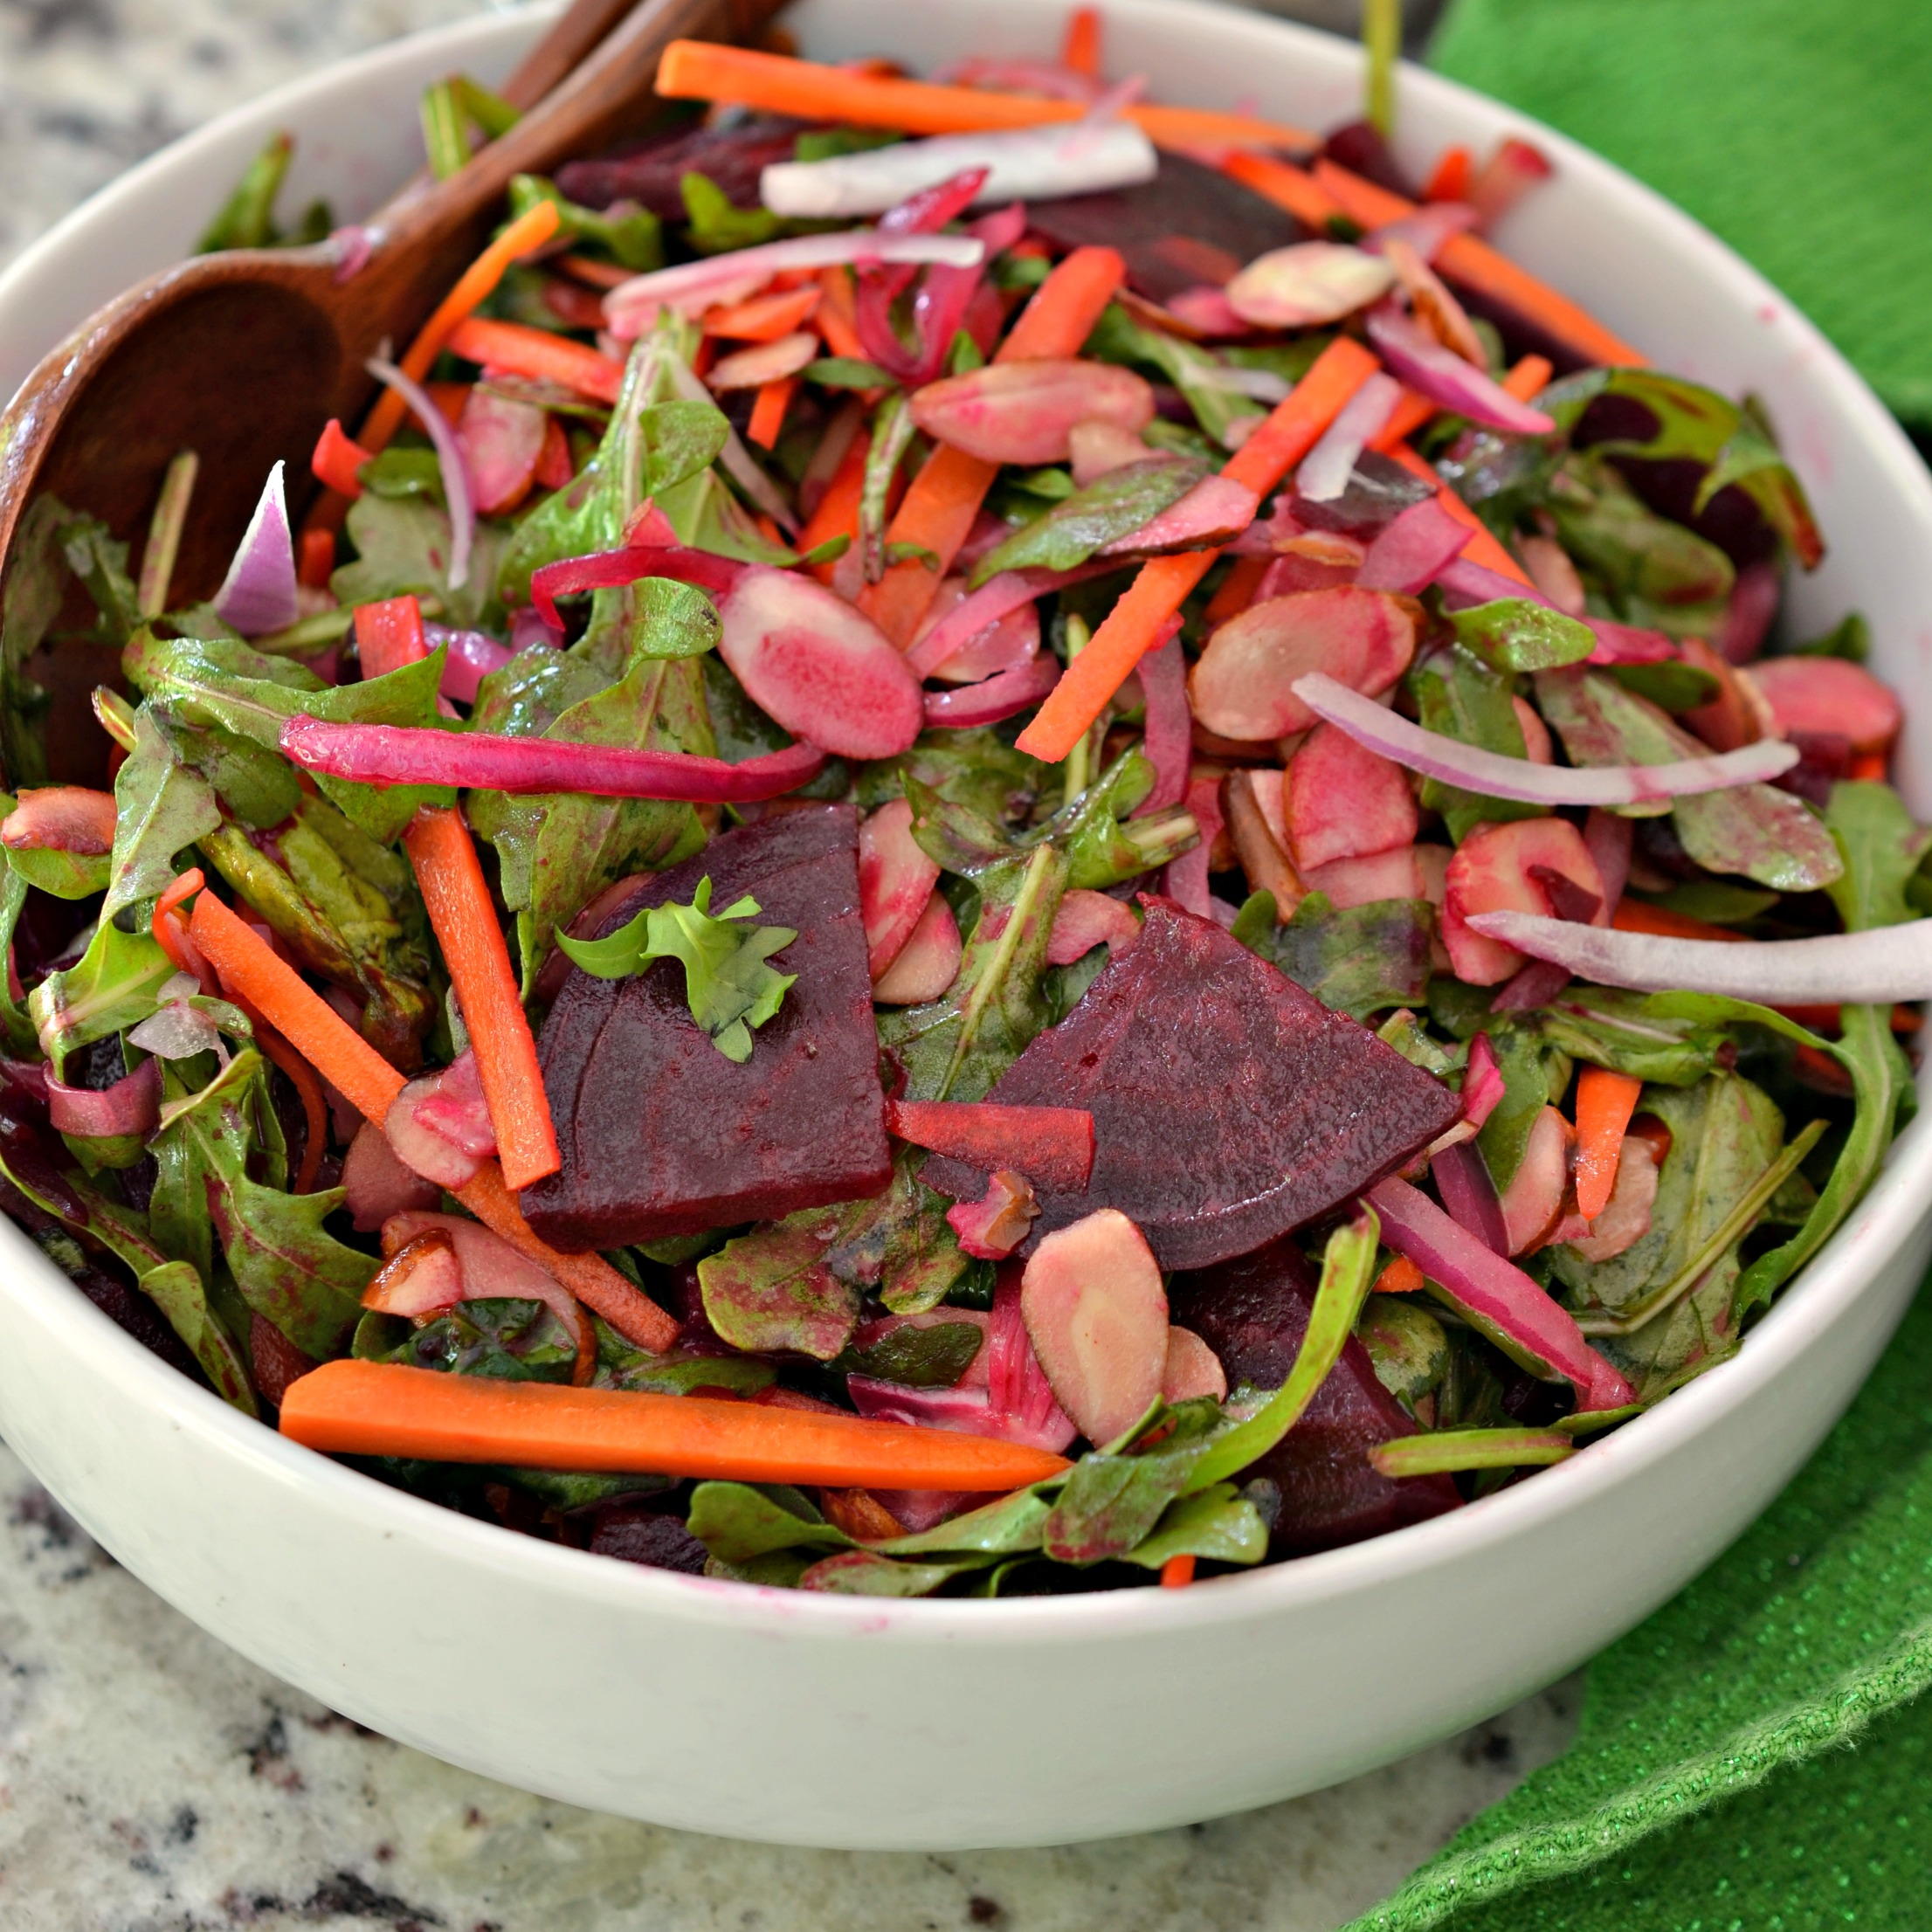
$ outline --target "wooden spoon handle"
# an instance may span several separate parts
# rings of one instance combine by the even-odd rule
[[[647,113],[652,79],[664,48],[674,38],[742,39],[758,32],[779,10],[784,0],[643,0],[508,133],[485,145],[459,173],[385,212],[383,254],[402,259],[422,242],[472,223],[499,202],[514,174],[549,172],[564,159],[596,151],[638,125]]]
[[[572,3],[538,44],[521,61],[500,90],[501,97],[523,112],[535,107],[582,63],[636,5],[638,0],[572,0]]]

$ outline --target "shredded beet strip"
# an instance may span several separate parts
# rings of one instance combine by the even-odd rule
[[[422,784],[488,789],[518,795],[563,792],[701,803],[750,802],[776,797],[807,782],[823,768],[825,753],[804,742],[736,764],[691,755],[421,728],[334,723],[300,713],[284,723],[279,740],[282,753],[302,768],[340,778],[377,785]]]

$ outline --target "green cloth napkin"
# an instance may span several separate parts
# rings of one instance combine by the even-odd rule
[[[1932,234],[1926,217],[1932,189],[1932,10],[1922,0],[1457,0],[1434,39],[1430,59],[1443,72],[1558,127],[1680,203],[1764,273],[1834,341],[1892,409],[1918,429],[1932,428]]]
[[[1932,1677],[1932,1300],[1922,1296],[1870,1384],[1812,1462],[1763,1520],[1708,1573],[1590,1666],[1580,1733],[1569,1753],[1480,1818],[1353,1932],[1822,1932],[1826,1926],[1922,1932],[1932,1926],[1932,1697],[1913,1701]],[[1907,0],[1457,0],[1431,51],[1439,69],[1560,128],[1664,191],[1751,259],[1827,332],[1896,412],[1923,432],[1932,424],[1932,6]]]

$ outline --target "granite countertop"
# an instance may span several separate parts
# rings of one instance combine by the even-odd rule
[[[1094,1846],[952,1855],[818,1853],[740,1845],[597,1816],[494,1785],[374,1735],[243,1661],[170,1610],[92,1543],[13,1459],[0,1449],[0,1922],[11,1932],[217,1932],[217,1929],[502,1932],[707,1932],[721,1927],[860,1932],[990,1926],[1032,1932],[1324,1932],[1370,1904],[1475,1812],[1560,1749],[1570,1732],[1574,1690],[1561,1687],[1459,1738],[1338,1789],[1219,1823]],[[0,263],[112,176],[182,132],[319,62],[473,10],[461,0],[0,0]]]

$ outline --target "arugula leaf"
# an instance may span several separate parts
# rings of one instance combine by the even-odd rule
[[[1149,1535],[1134,1547],[1120,1552],[1121,1559],[1148,1570],[1157,1570],[1174,1556],[1186,1555],[1205,1560],[1252,1565],[1266,1556],[1269,1528],[1255,1502],[1229,1483],[1218,1483],[1203,1491],[1181,1497],[1169,1504]]]
[[[953,1295],[978,1265],[963,1252],[945,1214],[952,1204],[917,1180],[921,1158],[907,1150],[894,1160],[891,1185],[878,1196],[849,1204],[827,1250],[826,1264],[839,1280],[876,1292],[887,1310],[896,1314],[923,1314]]]
[[[714,1480],[697,1483],[692,1494],[686,1527],[719,1560],[735,1565],[784,1549],[849,1549],[855,1547],[852,1539],[825,1520],[800,1491],[783,1486],[765,1486]]]
[[[1571,1066],[1567,1054],[1546,1046],[1539,1032],[1512,1020],[1486,1027],[1506,1089],[1480,1131],[1477,1142],[1498,1189],[1507,1189],[1520,1167],[1534,1123],[1545,1107],[1556,1101],[1568,1085]]]
[[[481,1298],[459,1302],[418,1328],[385,1359],[407,1365],[457,1374],[517,1381],[569,1382],[576,1353],[573,1339],[556,1314],[541,1301],[514,1298]]]
[[[1588,626],[1547,606],[1520,597],[1504,597],[1447,614],[1458,644],[1493,671],[1505,673],[1531,672],[1582,661],[1594,651],[1597,640]]]
[[[7,868],[29,886],[56,897],[75,901],[104,891],[109,881],[112,863],[108,854],[86,854],[57,848],[6,848],[3,859]],[[10,811],[12,801],[4,793],[0,795]]]
[[[1915,824],[1895,790],[1882,782],[1841,781],[1833,786],[1825,810],[1825,824],[1844,860],[1843,875],[1825,887],[1848,933],[1908,921],[1916,916],[1905,891],[1932,848],[1932,833]]]
[[[1647,1081],[1673,1087],[1691,1087],[1714,1071],[1727,1043],[1722,1025],[1700,1016],[1663,1014],[1645,996],[1616,989],[1573,985],[1533,1018],[1536,1033],[1566,1055]]]
[[[1433,909],[1426,900],[1385,900],[1336,910],[1324,893],[1309,893],[1287,922],[1259,935],[1261,943],[1246,942],[1325,1004],[1361,1022],[1377,1012],[1419,1002],[1425,995],[1431,974],[1431,942],[1434,927]]]
[[[1508,756],[1527,757],[1527,743],[1512,701],[1512,682],[1459,646],[1432,653],[1409,672],[1407,682],[1424,728],[1463,742]],[[1453,841],[1459,844],[1477,825],[1539,816],[1544,809],[1529,802],[1501,800],[1434,780],[1425,779],[1420,796],[1424,807],[1442,814]]]
[[[726,1057],[740,1063],[749,1058],[752,1044],[749,1031],[772,1019],[797,976],[778,974],[765,963],[797,937],[795,929],[750,925],[761,907],[747,894],[716,916],[710,914],[711,880],[701,879],[689,906],[674,902],[645,908],[618,930],[601,940],[578,941],[560,934],[558,943],[576,965],[596,976],[615,980],[642,971],[659,960],[677,959],[684,966],[687,1000],[693,1018]]]
[[[1366,1349],[1378,1381],[1411,1417],[1432,1425],[1435,1396],[1449,1370],[1449,1342],[1443,1321],[1411,1295],[1370,1294],[1355,1331]]]
[[[5,771],[17,787],[44,783],[47,770],[43,725],[49,700],[45,689],[27,675],[27,666],[58,618],[66,594],[66,569],[59,542],[70,514],[56,499],[42,495],[29,506],[16,531],[9,569],[0,587],[0,749]]]
[[[976,1323],[962,1321],[935,1323],[928,1327],[897,1329],[865,1349],[848,1347],[834,1362],[840,1370],[916,1388],[955,1387],[983,1346],[984,1334]]]
[[[114,777],[115,825],[110,882],[99,916],[109,921],[124,907],[158,896],[175,876],[176,856],[220,825],[220,813],[208,781],[184,765],[164,739],[146,706],[135,715],[135,745]]]
[[[1260,404],[1226,383],[1223,362],[1213,351],[1136,323],[1118,303],[1107,306],[1081,351],[1083,355],[1111,362],[1150,368],[1166,377],[1182,393],[1203,430],[1218,445],[1230,447],[1230,434],[1236,423],[1258,421],[1265,412]]]
[[[139,1276],[137,1286],[153,1301],[193,1356],[217,1394],[252,1418],[260,1412],[241,1351],[211,1306],[202,1277],[190,1263],[171,1260]]]
[[[1206,474],[1206,466],[1184,456],[1153,454],[1109,471],[1083,488],[1077,489],[995,547],[974,569],[969,583],[975,588],[1004,570],[1037,568],[1059,571],[1073,569],[1107,545],[1135,532],[1176,502]]]
[[[285,130],[273,135],[260,152],[247,164],[236,185],[196,245],[195,253],[203,254],[238,248],[259,248],[273,245],[280,238],[273,218],[273,207],[293,156],[293,139]]]
[[[557,237],[604,249],[620,266],[641,273],[659,268],[663,261],[661,224],[656,215],[634,203],[618,203],[610,210],[594,210],[569,200],[549,176],[521,173],[512,176],[507,190],[510,212],[514,218],[547,200],[556,209],[559,218]]]
[[[332,573],[329,588],[340,604],[353,606],[408,594],[439,601],[445,621],[459,626],[501,627],[504,610],[493,592],[505,541],[501,527],[485,518],[476,525],[468,573],[463,586],[452,589],[448,579],[454,538],[450,517],[445,508],[416,496],[386,497],[367,491],[348,507],[345,529],[358,555]]]
[[[844,1350],[858,1321],[860,1301],[856,1289],[836,1276],[826,1262],[827,1248],[841,1210],[806,1209],[738,1237],[698,1263],[697,1272],[707,1317],[719,1335],[733,1347],[754,1353],[785,1349],[830,1362]]]
[[[803,1573],[798,1586],[819,1591],[901,1597],[924,1597],[960,1575],[986,1567],[988,1558],[973,1557],[917,1563],[897,1561],[869,1549],[857,1549],[819,1560]]]
[[[1200,1466],[1217,1441],[1228,1441],[1242,1425],[1229,1431],[1215,1402],[1201,1400],[1169,1406],[1158,1402],[1123,1439],[1088,1452],[1068,1472],[1041,1528],[1042,1550],[1053,1561],[1084,1565],[1125,1556],[1150,1536],[1170,1503],[1182,1494],[1209,1487],[1212,1479],[1199,1479]]]
[[[702,172],[690,171],[680,176],[680,188],[687,215],[685,238],[698,253],[707,255],[730,252],[770,241],[783,231],[781,217],[762,208],[739,210],[720,187]]]
[[[57,1078],[64,1078],[66,1059],[78,1049],[126,1030],[155,1013],[160,987],[176,973],[175,964],[146,930],[126,934],[110,921],[97,926],[82,956],[73,966],[49,973],[29,994],[27,1004],[42,1052]]]
[[[861,390],[887,389],[897,386],[897,379],[873,363],[853,357],[832,356],[821,358],[807,364],[801,373],[805,379],[825,388]]]

